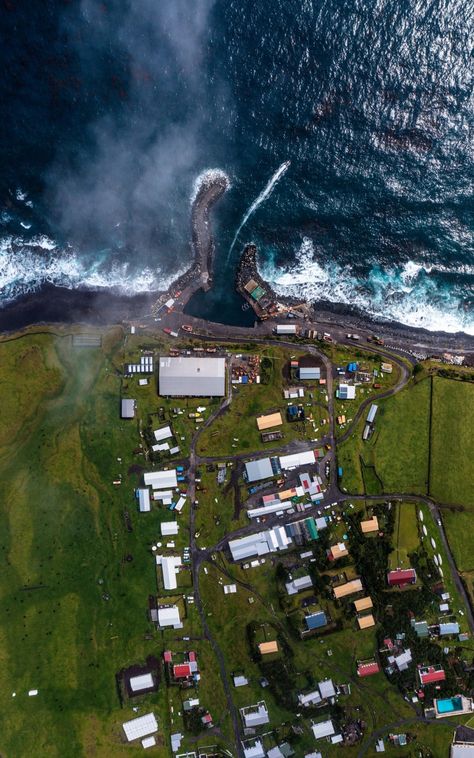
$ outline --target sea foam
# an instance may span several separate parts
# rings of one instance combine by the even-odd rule
[[[358,279],[351,267],[328,261],[319,262],[312,240],[304,237],[292,266],[277,268],[270,261],[261,265],[261,275],[269,281],[278,294],[292,296],[313,302],[323,300],[333,303],[340,303],[356,307],[364,314],[375,320],[392,320],[413,327],[421,327],[431,331],[443,331],[452,333],[460,331],[474,336],[474,313],[463,307],[462,298],[451,288],[443,288],[429,275],[435,268],[410,261],[401,266],[383,269],[379,266],[373,266],[364,281]]]

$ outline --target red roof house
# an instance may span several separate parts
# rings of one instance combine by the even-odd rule
[[[434,666],[426,666],[418,669],[418,673],[421,685],[425,685],[434,683],[442,681],[445,681],[446,677],[445,671],[441,668],[438,668]]]
[[[177,679],[182,678],[186,678],[191,676],[191,666],[187,663],[185,664],[181,664],[173,666],[173,676]]]
[[[196,655],[194,651],[190,651],[188,654],[188,658],[190,662],[192,662],[196,661]]]
[[[362,677],[369,676],[378,673],[380,670],[378,663],[374,661],[366,663],[359,663],[357,671],[357,674]]]
[[[169,651],[164,651],[163,656],[164,662],[169,663],[172,661],[172,652],[168,650]]]
[[[399,569],[388,572],[387,577],[388,584],[391,586],[397,586],[401,587],[410,584],[414,584],[417,578],[415,569],[412,568],[408,569]]]

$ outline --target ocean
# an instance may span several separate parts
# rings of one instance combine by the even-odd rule
[[[196,182],[205,170],[219,167],[229,175],[232,186],[213,213],[216,247],[215,289],[196,296],[188,308],[189,312],[230,323],[249,323],[232,286],[236,263],[247,241],[258,245],[260,271],[277,292],[311,300],[327,308],[348,308],[376,320],[387,319],[432,330],[474,334],[473,155],[473,9],[469,0],[168,0],[60,0],[23,4],[16,0],[4,0],[1,24],[0,235],[0,308],[7,309],[46,290],[52,299],[56,288],[119,294],[122,298],[162,289],[190,264],[190,203]]]

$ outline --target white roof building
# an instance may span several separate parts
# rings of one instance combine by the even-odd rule
[[[170,606],[168,607],[163,607],[158,609],[158,625],[160,628],[164,628],[172,626],[174,628],[182,628],[182,625],[180,617],[179,610],[177,606]]]
[[[356,393],[356,387],[352,385],[349,385],[345,383],[340,383],[339,388],[337,394],[338,398],[346,400],[355,399]]]
[[[158,724],[155,716],[152,712],[145,715],[125,722],[122,725],[126,737],[129,742],[138,739],[145,737],[158,731]]]
[[[325,737],[331,736],[335,734],[335,728],[331,719],[314,724],[312,724],[312,728],[315,739],[319,739]]]
[[[233,683],[235,687],[239,687],[248,685],[248,680],[245,676],[241,675],[238,675],[233,677]]]
[[[281,501],[277,500],[274,504],[271,504],[247,510],[247,516],[250,518],[255,518],[270,514],[275,512],[287,510],[294,506],[291,501]]]
[[[225,359],[221,357],[168,357],[162,356],[159,360],[159,393],[163,396],[191,396],[196,397],[225,396]]]
[[[322,698],[324,699],[328,699],[336,696],[336,692],[333,683],[331,679],[327,679],[329,680],[324,680],[318,683],[318,687]]]
[[[300,705],[307,707],[311,705],[318,705],[322,699],[319,690],[315,690],[311,692],[306,694],[299,693],[298,697],[298,701]]]
[[[153,472],[144,473],[144,482],[146,486],[151,486],[155,489],[168,489],[177,487],[177,477],[175,468],[170,470],[166,470]]]
[[[160,526],[161,526],[161,535],[166,536],[177,535],[179,528],[177,521],[168,521],[166,522],[162,522]]]
[[[304,590],[312,587],[313,583],[310,576],[307,575],[302,577],[294,579],[294,580],[286,583],[285,585],[288,595],[292,595]]]
[[[130,687],[133,692],[139,692],[154,687],[154,681],[151,673],[140,675],[133,677],[131,677],[129,681]]]
[[[169,425],[160,428],[154,431],[153,433],[157,442],[161,442],[161,441],[169,438],[172,437],[172,432],[170,427]]]
[[[315,455],[313,450],[302,451],[302,452],[284,456],[280,456],[279,460],[281,468],[285,470],[291,469],[306,465],[313,464],[315,463]]]
[[[181,558],[178,556],[166,556],[156,555],[156,564],[161,566],[162,569],[163,583],[165,590],[177,589],[177,581],[176,577],[181,565]]]
[[[260,701],[258,704],[239,709],[241,714],[245,728],[249,728],[266,724],[270,722],[268,711],[264,701]]]
[[[262,745],[262,741],[258,740],[252,746],[248,747],[243,746],[243,749],[245,758],[265,758],[265,752]]]
[[[148,488],[141,488],[137,490],[137,494],[139,505],[139,512],[148,512],[151,510],[150,499],[150,493]]]

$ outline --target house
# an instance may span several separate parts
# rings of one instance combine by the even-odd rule
[[[381,369],[380,369],[382,373],[387,373],[391,374],[393,370],[393,365],[390,363],[382,362],[381,367]]]
[[[199,397],[223,397],[225,393],[225,359],[221,357],[169,357],[160,356],[159,361],[159,394],[163,396],[178,397],[188,396]]]
[[[160,526],[161,530],[161,536],[173,536],[178,534],[178,529],[179,529],[177,521],[167,521],[165,522],[161,522]]]
[[[240,711],[243,722],[245,728],[250,728],[266,724],[270,721],[268,712],[265,701],[261,701],[255,705],[248,706],[240,709]]]
[[[200,702],[198,698],[190,698],[184,701],[183,702],[183,707],[184,711],[188,712],[194,708],[199,706]]]
[[[372,614],[368,614],[363,616],[358,616],[357,619],[359,627],[361,630],[369,628],[375,626],[375,622],[374,618]]]
[[[435,683],[446,680],[446,676],[445,672],[441,666],[419,666],[417,672],[419,677],[420,683],[422,686]]]
[[[247,462],[245,465],[246,474],[248,482],[250,483],[263,480],[274,476],[274,472],[269,457],[261,459]]]
[[[318,686],[322,699],[330,699],[335,697],[336,693],[335,688],[331,679],[327,679],[322,681],[318,683]]]
[[[346,547],[344,542],[342,542],[329,547],[328,558],[333,561],[338,559],[350,555]]]
[[[182,623],[180,617],[179,610],[177,606],[168,606],[166,607],[160,607],[158,610],[158,624],[159,628],[165,628],[170,626],[176,629],[182,628]]]
[[[405,649],[403,652],[395,655],[391,655],[387,658],[389,663],[397,668],[399,672],[406,670],[412,662],[412,655],[410,649]]]
[[[139,512],[148,512],[151,510],[150,497],[150,493],[148,488],[140,488],[136,490],[139,506]]]
[[[276,640],[272,641],[264,642],[258,645],[258,649],[261,655],[271,654],[273,653],[277,653],[279,650],[278,644]]]
[[[223,585],[223,588],[224,594],[233,594],[237,592],[237,585],[235,584],[226,584],[228,585]]]
[[[330,736],[334,735],[336,731],[332,719],[326,720],[312,725],[312,729],[315,739],[319,739]]]
[[[168,556],[156,555],[155,560],[156,560],[156,564],[161,566],[162,572],[163,585],[165,590],[177,589],[177,581],[176,577],[179,572],[179,569],[181,565],[181,558],[178,556]]]
[[[336,599],[340,599],[356,593],[361,592],[363,588],[361,580],[358,578],[333,588],[333,592]]]
[[[277,412],[269,414],[260,416],[256,418],[257,426],[259,431],[264,431],[271,428],[281,425],[283,422],[280,412]]]
[[[318,688],[317,689],[306,694],[302,693],[298,694],[298,701],[300,705],[304,707],[308,707],[321,704],[322,698]]]
[[[428,623],[425,621],[416,621],[412,618],[411,624],[413,629],[419,638],[425,638],[429,636],[429,632]]]
[[[380,668],[379,664],[375,661],[371,661],[369,662],[362,662],[358,664],[357,672],[358,676],[364,677],[372,675],[380,672]]]
[[[372,600],[370,596],[365,597],[358,600],[354,601],[354,606],[357,613],[363,611],[370,610],[373,606]]]
[[[399,569],[393,570],[388,572],[387,577],[388,584],[391,586],[395,586],[402,587],[416,582],[417,578],[416,572],[414,568],[408,569]]]
[[[379,528],[378,517],[374,516],[370,519],[361,521],[360,525],[363,533],[366,534],[374,532],[378,532]]]
[[[355,399],[356,395],[356,390],[355,386],[344,383],[340,383],[337,391],[336,392],[336,397],[341,400],[350,400]]]
[[[122,725],[127,741],[131,742],[131,741],[145,737],[158,731],[158,724],[155,716],[152,712],[123,723]]]
[[[243,745],[244,758],[265,758],[266,753],[263,748],[261,740],[257,740],[254,744],[248,747]]]
[[[132,419],[135,417],[135,413],[136,401],[133,399],[127,399],[123,398],[121,401],[121,419]]]
[[[439,635],[442,636],[454,635],[458,635],[460,630],[459,623],[455,622],[448,622],[444,623],[439,623]]]
[[[308,630],[312,630],[316,629],[321,628],[327,625],[327,619],[326,615],[324,611],[318,611],[309,615],[305,616],[305,622]]]
[[[150,486],[155,490],[168,490],[177,487],[177,476],[175,468],[174,469],[159,471],[144,473],[144,482],[146,486]]]
[[[311,588],[313,585],[312,579],[309,575],[305,575],[305,576],[298,578],[286,583],[285,585],[288,595],[296,594],[301,591]]]

